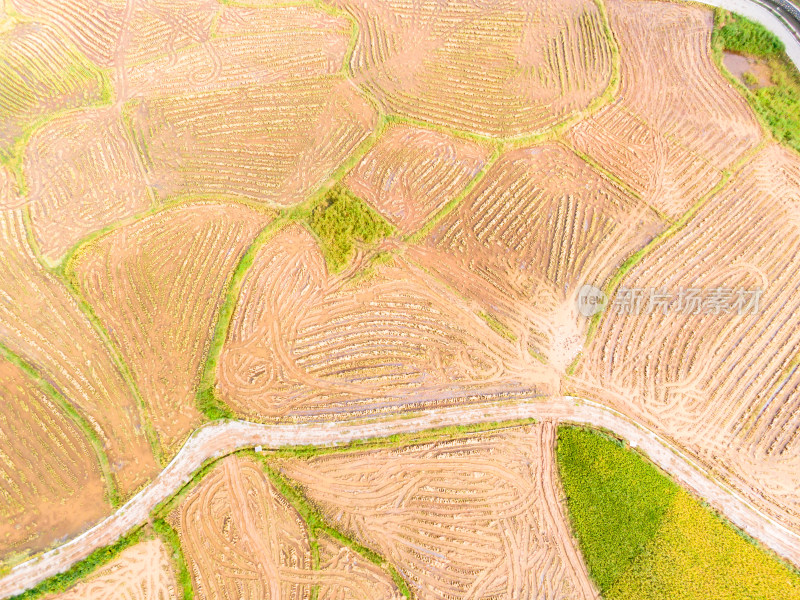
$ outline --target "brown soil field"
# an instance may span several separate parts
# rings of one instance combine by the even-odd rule
[[[119,556],[68,591],[60,594],[48,596],[45,600],[178,600],[183,597],[178,588],[170,554],[168,550],[160,540],[155,539],[139,543],[123,551]]]
[[[223,399],[237,414],[258,419],[287,416],[342,416],[360,412],[396,410],[409,405],[466,402],[474,396],[486,399],[499,391],[555,389],[555,375],[489,329],[468,303],[453,295],[442,284],[399,258],[392,264],[375,267],[374,274],[355,285],[345,277],[328,277],[322,255],[312,235],[298,225],[283,230],[259,250],[244,283],[218,366],[218,388]]]
[[[319,582],[319,600],[400,600],[403,596],[386,572],[322,532],[318,537],[320,557],[320,571],[314,576]]]
[[[0,418],[0,551],[0,563],[13,554],[40,551],[60,539],[77,533],[104,515],[108,507],[104,499],[104,489],[97,458],[89,442],[78,426],[70,420],[20,368],[0,358],[0,404],[3,408]]]
[[[146,437],[137,401],[98,334],[61,281],[41,266],[27,243],[22,211],[4,209],[0,214],[0,287],[3,291],[4,302],[0,302],[0,338],[3,344],[26,361],[40,373],[91,423],[104,445],[121,491],[126,494],[143,483],[157,470],[153,454]]]
[[[199,600],[259,600],[285,598],[307,599],[310,595],[311,584],[306,576],[296,577],[296,573],[306,573],[311,571],[311,553],[306,526],[301,517],[272,485],[260,465],[250,460],[232,456],[227,458],[192,491],[170,517],[179,532],[182,545],[193,579],[196,596]]]
[[[410,249],[410,256],[489,310],[518,336],[531,352],[546,357],[552,366],[562,372],[580,350],[587,320],[578,315],[575,305],[576,292],[585,282],[600,286],[631,253],[644,245],[665,226],[651,209],[558,143],[510,151],[502,157],[461,204],[433,229],[424,247]]]
[[[545,3],[535,0],[504,0],[492,2],[421,0],[361,1],[337,0],[337,4],[352,14],[359,23],[359,37],[351,63],[356,80],[369,88],[390,111],[408,117],[489,136],[504,137],[532,132],[552,125],[570,114],[583,109],[607,87],[611,73],[611,47],[605,35],[601,16],[595,4],[588,0],[557,0]]]
[[[287,459],[280,461],[280,470],[299,485],[332,524],[361,543],[378,551],[401,572],[419,600],[459,598],[597,598],[571,536],[558,486],[553,453],[555,426],[550,421],[529,427],[496,434],[394,449],[327,455],[307,460]]]
[[[458,195],[472,178],[482,169],[489,157],[490,151],[488,147],[457,139],[438,132],[404,125],[397,125],[389,128],[370,151],[344,180],[349,189],[376,209],[389,221],[405,233],[413,232],[425,223],[429,216]]]
[[[12,0],[14,7],[24,16],[47,22],[60,29],[90,60],[103,67],[115,67],[126,61],[132,63],[165,53],[171,54],[190,45],[200,43],[209,39],[214,18],[221,10],[219,2],[204,0],[149,0],[145,2],[127,2],[123,0],[75,0],[67,3],[57,0]]]
[[[350,25],[346,20],[309,7],[291,7],[268,10],[253,10],[225,7],[214,28],[213,37],[176,53],[160,55],[149,61],[141,61],[131,65],[126,75],[129,97],[155,98],[185,95],[190,89],[192,93],[205,92],[333,74],[337,73],[342,67],[350,35]]]
[[[152,421],[167,452],[172,455],[190,432],[203,421],[195,405],[196,386],[229,280],[242,255],[254,238],[272,217],[235,204],[193,203],[163,211],[118,229],[80,249],[70,268],[85,297],[89,300],[125,359],[148,406]]]
[[[86,60],[54,28],[37,23],[26,23],[0,33],[0,80],[3,84],[0,94],[0,151],[5,150],[14,139],[23,134],[30,123],[51,112],[79,106],[99,100],[102,93],[102,83],[99,74],[90,70]]]
[[[677,310],[677,298],[666,315],[659,309],[637,315],[619,314],[612,308],[605,315],[572,385],[672,438],[747,492],[753,501],[794,526],[800,525],[800,433],[800,374],[797,366],[800,353],[800,332],[794,322],[800,308],[800,222],[796,216],[800,198],[800,159],[792,152],[772,144],[762,151],[698,212],[688,225],[650,254],[625,277],[624,287],[667,289],[675,296],[681,288],[764,290],[757,314],[714,314],[701,307],[699,315]],[[730,292],[729,305],[738,297]]]
[[[56,262],[83,237],[112,223],[148,208],[151,201],[146,185],[141,158],[129,139],[118,110],[104,108],[73,112],[55,120],[36,132],[26,147],[24,166],[25,181],[30,189],[28,195],[35,238],[43,256],[50,262]]]
[[[724,78],[710,57],[710,43],[713,21],[712,9],[663,1],[607,0],[609,18],[621,48],[622,67],[620,92],[615,102],[574,127],[569,136],[575,145],[618,176],[639,193],[646,202],[671,218],[677,218],[721,179],[722,173],[748,150],[756,146],[763,133],[746,102]]]
[[[134,119],[140,135],[148,149],[147,162],[152,166],[154,185],[162,196],[184,193],[231,193],[283,205],[299,203],[337,168],[369,134],[377,123],[376,113],[369,103],[360,97],[352,84],[342,77],[320,76],[183,96],[146,100],[134,111]]]

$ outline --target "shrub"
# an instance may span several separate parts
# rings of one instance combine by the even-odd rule
[[[339,272],[349,263],[353,256],[356,240],[369,245],[392,233],[392,227],[375,211],[343,187],[337,186],[329,192],[312,211],[308,221],[309,226],[319,239],[331,272]]]

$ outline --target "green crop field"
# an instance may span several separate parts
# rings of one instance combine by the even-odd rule
[[[800,598],[800,575],[754,544],[664,475],[643,456],[604,434],[570,426],[562,426],[558,433],[557,458],[573,529],[592,577],[606,600],[641,600],[782,599]]]

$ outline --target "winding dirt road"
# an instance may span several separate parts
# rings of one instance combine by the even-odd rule
[[[138,525],[147,521],[152,510],[184,485],[208,458],[220,457],[236,450],[260,445],[266,448],[307,445],[330,446],[359,440],[420,431],[440,427],[506,421],[521,418],[549,419],[606,428],[639,448],[680,483],[695,492],[744,531],[796,565],[800,565],[800,536],[761,511],[724,483],[714,479],[682,452],[654,433],[613,410],[593,402],[572,397],[561,397],[478,407],[456,407],[419,412],[413,417],[395,417],[390,420],[356,421],[342,423],[265,425],[238,421],[210,424],[198,430],[157,478],[116,512],[90,530],[59,547],[17,566],[0,581],[0,598],[7,598],[31,588],[47,578],[66,570],[98,548],[111,544]]]

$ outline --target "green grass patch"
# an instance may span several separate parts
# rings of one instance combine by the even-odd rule
[[[712,48],[716,62],[729,79],[733,81],[755,111],[777,140],[800,152],[800,74],[784,52],[784,45],[777,37],[761,25],[722,9],[715,9],[715,25],[712,37]],[[749,89],[726,70],[722,63],[722,51],[735,52],[759,59],[767,65],[771,72],[771,85],[755,89]]]
[[[774,34],[761,25],[738,15],[721,9],[715,9],[716,37],[726,50],[756,56],[779,56],[786,50],[783,42]]]
[[[481,310],[478,314],[487,324],[493,331],[508,341],[512,342],[516,342],[518,338],[514,332],[492,315]]]
[[[171,555],[177,578],[178,587],[182,592],[182,596],[183,600],[194,600],[194,592],[191,577],[180,543],[180,539],[178,534],[172,526],[164,520],[158,519],[153,522],[153,528],[157,534],[161,537],[171,551]]]
[[[145,531],[140,527],[111,545],[95,550],[85,559],[77,563],[67,571],[54,576],[44,581],[35,587],[19,595],[13,597],[9,600],[36,600],[45,596],[63,592],[90,575],[97,569],[105,565],[118,556],[121,552],[145,539]]]
[[[392,233],[394,228],[374,210],[341,185],[337,185],[326,193],[322,199],[312,210],[308,220],[308,226],[318,239],[330,271],[334,273],[340,272],[349,264],[353,257],[356,243],[372,244]]]
[[[621,442],[602,433],[578,427],[562,426],[558,432],[557,460],[572,525],[591,575],[606,600],[708,600],[800,598],[800,576],[771,554],[761,549],[740,532],[682,489],[639,453],[628,448]]]

